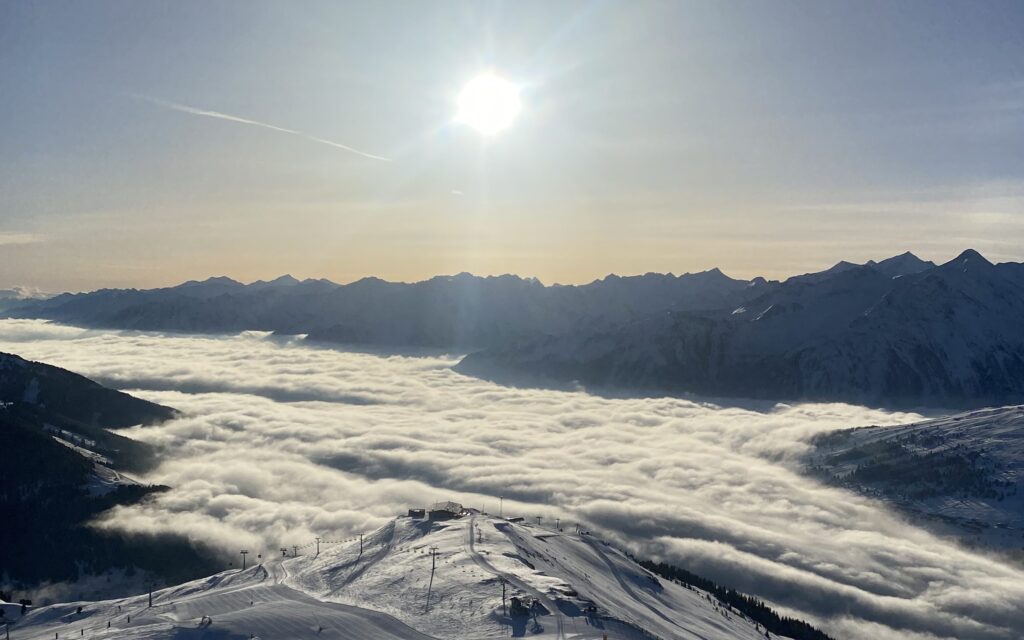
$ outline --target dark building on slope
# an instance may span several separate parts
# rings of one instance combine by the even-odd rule
[[[464,509],[461,504],[449,501],[435,503],[429,510],[428,515],[430,520],[447,520],[463,516]]]

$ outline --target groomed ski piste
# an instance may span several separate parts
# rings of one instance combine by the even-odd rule
[[[619,551],[589,534],[556,530],[472,512],[444,522],[400,516],[371,535],[321,547],[319,554],[273,558],[245,570],[232,570],[154,593],[151,608],[146,594],[118,600],[64,603],[32,610],[11,628],[11,637],[18,640],[47,640],[55,638],[90,638],[138,640],[177,639],[241,639],[279,640],[308,638],[405,640],[501,638],[650,640],[655,639],[765,639],[763,628],[704,593],[654,576]]]

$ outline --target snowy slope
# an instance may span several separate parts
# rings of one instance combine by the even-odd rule
[[[107,457],[87,447],[96,446],[94,442],[86,440],[72,433],[47,425],[47,430],[55,441],[67,447],[92,462],[93,466],[87,484],[84,488],[93,496],[105,495],[121,486],[140,485],[138,481],[116,470],[112,461]]]
[[[387,615],[340,604],[322,602],[280,583],[284,575],[279,560],[271,564],[226,572],[154,593],[153,608],[148,608],[148,595],[98,602],[77,602],[54,605],[33,610],[12,627],[11,637],[20,640],[48,640],[56,637],[131,640],[179,639],[183,638],[287,640],[305,638],[357,640],[430,640],[425,636]]]
[[[764,634],[739,614],[724,612],[703,594],[652,576],[623,554],[590,536],[553,530],[474,513],[451,521],[437,523],[401,517],[364,539],[361,555],[358,540],[323,549],[319,557],[305,556],[286,563],[290,576],[285,583],[321,599],[384,611],[437,638],[491,638],[525,635],[542,638],[645,638],[764,638]],[[502,615],[502,579],[507,580],[507,597],[528,597],[541,603],[534,620]],[[436,570],[431,572],[431,549],[436,549]],[[597,611],[587,614],[590,603]]]
[[[403,640],[498,638],[507,637],[650,640],[654,638],[759,640],[766,636],[753,622],[722,607],[703,592],[658,579],[618,551],[591,536],[566,533],[474,513],[443,523],[400,517],[363,539],[361,552],[358,538],[323,545],[320,553],[287,558],[275,557],[258,566],[230,571],[153,593],[153,607],[149,609],[146,595],[100,602],[76,602],[35,609],[12,627],[12,637],[24,640],[83,637],[104,639],[151,640],[170,638],[241,638],[280,639],[319,638]],[[525,597],[537,602],[531,617],[502,614],[502,580],[506,580],[506,598]]]
[[[902,426],[862,428],[830,433],[817,439],[815,452],[810,459],[811,470],[840,484],[893,502],[930,527],[966,540],[1012,551],[1024,550],[1024,405],[981,410]]]

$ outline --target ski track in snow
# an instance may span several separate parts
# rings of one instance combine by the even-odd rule
[[[564,640],[565,636],[564,627],[564,620],[560,610],[546,595],[514,576],[500,571],[494,567],[475,549],[474,532],[476,524],[476,516],[472,515],[467,528],[466,548],[473,561],[480,567],[496,576],[503,578],[524,592],[529,594],[543,605],[554,619],[556,626],[555,637],[559,640]]]
[[[147,595],[100,602],[76,602],[45,607],[32,611],[13,627],[12,637],[21,640],[49,640],[55,637],[134,640],[248,638],[253,634],[261,640],[288,640],[306,638],[341,640],[431,640],[430,636],[420,633],[386,614],[341,604],[321,601],[283,584],[288,574],[283,562],[275,558],[266,565],[231,571],[154,593],[153,608],[148,607]],[[75,612],[81,604],[84,613]],[[209,624],[204,621],[206,616],[213,619]]]
[[[654,582],[648,581],[648,596],[629,586],[630,581],[650,578],[643,569],[612,549],[603,550],[587,535],[557,532],[485,516],[482,530],[475,513],[440,524],[399,517],[363,541],[380,548],[367,558],[359,550],[358,541],[342,541],[318,554],[295,557],[275,557],[245,570],[232,570],[153,593],[153,607],[148,606],[147,595],[97,602],[72,602],[33,609],[13,627],[12,636],[19,640],[45,640],[52,637],[139,640],[258,638],[262,640],[302,639],[457,640],[528,636],[540,640],[656,640],[660,638],[758,640],[763,634],[739,613],[728,614],[703,594],[671,583],[660,584],[655,598]],[[419,608],[422,586],[395,587],[410,570],[409,559],[427,548],[436,549],[443,561],[438,582],[446,600],[472,603],[458,612],[460,625],[452,626],[439,596],[435,610]],[[531,596],[547,610],[516,618],[499,614],[501,599],[497,597],[494,577],[507,579],[510,595]],[[344,602],[395,603],[397,616]],[[545,571],[534,569],[521,560],[525,556],[545,561]],[[653,633],[661,619],[671,625],[672,633]],[[580,604],[595,603],[602,613],[587,614]],[[635,601],[645,608],[628,612],[621,604]],[[507,561],[500,568],[486,558],[492,554]],[[573,567],[591,566],[586,580]],[[484,571],[484,575],[466,570],[463,561]],[[426,566],[413,560],[412,571],[425,572]],[[478,536],[488,549],[484,553],[477,549]],[[580,593],[564,588],[574,581]],[[544,549],[557,538],[557,550]]]

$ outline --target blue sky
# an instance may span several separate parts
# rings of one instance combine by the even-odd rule
[[[995,260],[1019,260],[1024,232],[1024,10],[1019,2],[709,2],[462,3],[0,2],[0,286],[27,285],[49,290],[162,285],[221,273],[248,280],[285,273],[346,281],[369,275],[408,281],[450,272],[517,273],[551,282],[584,282],[610,272],[693,271],[719,266],[732,275],[778,277],[828,266],[839,259],[876,259],[907,250],[942,261],[971,245]],[[464,82],[489,68],[522,85],[523,112],[512,126],[490,139],[452,122],[455,98]],[[283,132],[167,107],[171,103],[265,123],[392,159],[380,161]]]

